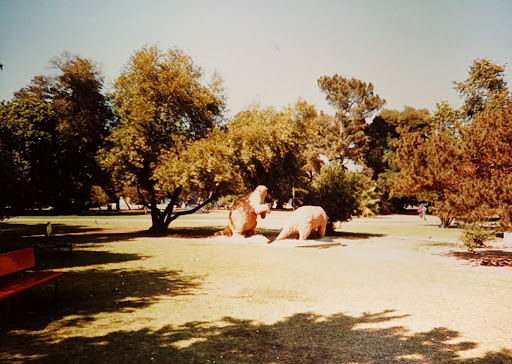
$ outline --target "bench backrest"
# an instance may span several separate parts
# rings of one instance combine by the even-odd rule
[[[35,266],[35,261],[33,248],[27,248],[19,250],[6,253],[0,254],[0,276],[5,275],[23,270]]]

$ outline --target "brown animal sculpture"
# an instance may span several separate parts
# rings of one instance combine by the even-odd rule
[[[298,239],[302,240],[306,240],[313,231],[318,230],[321,239],[325,235],[328,218],[323,208],[319,206],[303,206],[294,211],[287,226],[285,226],[275,240],[283,240],[293,234],[298,234]]]
[[[266,204],[264,202],[267,195],[267,186],[259,185],[254,191],[236,200],[232,206],[229,214],[228,227],[224,230],[215,234],[215,236],[221,235],[226,236],[239,235],[237,236],[248,237],[254,235],[257,224],[257,216],[259,215],[265,219],[266,213],[270,213],[270,207]]]

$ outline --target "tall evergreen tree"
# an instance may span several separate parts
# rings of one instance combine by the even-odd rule
[[[465,142],[464,161],[462,168],[462,178],[460,182],[461,195],[464,199],[466,207],[465,215],[472,221],[479,221],[491,216],[499,216],[502,228],[506,231],[512,231],[512,106],[509,102],[508,105],[498,110],[487,110],[479,114],[473,121],[471,125],[462,128],[461,135]]]
[[[510,95],[504,75],[505,65],[496,65],[493,61],[484,58],[475,60],[470,67],[468,79],[460,82],[454,81],[455,88],[461,96],[464,102],[462,109],[469,121],[473,120],[477,115],[487,109],[501,108],[506,103],[510,102]]]
[[[355,161],[361,161],[368,150],[370,139],[366,132],[367,124],[367,120],[385,104],[385,100],[380,98],[374,91],[374,87],[372,83],[367,83],[354,78],[348,79],[336,74],[333,76],[323,76],[317,81],[321,91],[325,92],[327,101],[337,110],[336,115],[339,124],[340,148],[338,152],[341,158],[349,158]]]

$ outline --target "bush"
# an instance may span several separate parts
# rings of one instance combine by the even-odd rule
[[[223,196],[218,199],[217,203],[220,208],[228,208],[228,210],[239,196],[237,195],[225,195],[227,196]]]
[[[495,231],[486,228],[482,226],[478,223],[472,223],[470,224],[465,224],[460,238],[461,242],[467,247],[469,251],[473,251],[476,248],[481,248],[487,246],[484,244],[495,239]]]
[[[109,197],[102,187],[97,185],[93,185],[91,188],[90,195],[90,200],[91,206],[101,208],[101,206],[106,205],[110,202],[110,198]]]
[[[341,222],[350,220],[353,216],[370,215],[376,211],[377,206],[374,197],[374,182],[368,177],[363,174],[351,172],[346,170],[341,166],[326,166],[322,170],[318,179],[311,185],[307,194],[304,199],[304,203],[308,205],[315,205],[323,207],[328,216],[328,231],[333,231],[335,222],[339,221]]]

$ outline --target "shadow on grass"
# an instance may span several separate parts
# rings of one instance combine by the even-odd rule
[[[512,267],[512,252],[496,249],[489,250],[479,250],[471,252],[467,251],[453,251],[445,255],[454,257],[460,260],[466,261],[472,265],[479,265],[501,267],[505,266]]]
[[[2,326],[10,330],[42,330],[51,322],[62,320],[63,326],[80,326],[87,322],[95,320],[94,316],[100,313],[120,312],[129,314],[149,306],[164,298],[172,297],[180,295],[192,295],[197,294],[202,282],[202,277],[186,275],[179,271],[169,270],[134,270],[126,271],[121,269],[109,270],[90,269],[85,271],[67,272],[59,278],[59,290],[57,299],[53,300],[54,286],[50,283],[34,288],[32,292],[25,291],[10,298],[8,315]]]
[[[83,267],[95,265],[100,265],[114,263],[118,263],[145,259],[144,255],[129,253],[116,253],[105,251],[83,250],[74,250],[71,254],[67,251],[57,251],[37,248],[35,251],[35,255],[37,270],[48,270],[46,269],[58,270],[63,268],[78,267]]]
[[[44,235],[46,224],[41,223],[37,224],[7,223],[0,223],[0,253],[28,247],[41,246],[47,245],[47,241]],[[94,228],[77,225],[52,224],[54,234],[57,232],[64,235],[55,235],[51,237],[50,244],[61,245],[74,240],[75,234],[92,234],[102,230],[99,228]]]
[[[110,243],[122,241],[129,241],[143,237],[155,237],[146,230],[135,231],[124,228],[118,228],[109,229],[88,227],[77,225],[70,225],[52,224],[54,233],[48,241],[44,235],[44,230],[45,224],[4,224],[0,223],[0,253],[31,247],[35,248],[36,254],[36,262],[38,262],[38,256],[48,256],[55,255],[56,257],[65,258],[66,256],[62,254],[52,254],[62,246],[64,251],[69,251],[69,246],[72,245],[74,250],[80,247],[92,247],[97,244]],[[105,263],[112,262],[109,258]],[[71,255],[76,255],[75,250]]]
[[[173,229],[171,225],[168,232],[164,237],[180,238],[189,239],[193,239],[208,238],[213,236],[217,232],[222,231],[225,227],[194,227],[178,228],[174,228]]]
[[[154,235],[148,230],[135,231],[125,228],[95,228],[88,226],[57,224],[52,224],[53,229],[53,233],[48,242],[44,236],[45,224],[0,223],[0,253],[17,249],[38,246],[42,248],[49,248],[53,246],[61,246],[71,243],[75,246],[102,243],[110,243],[120,241],[127,241],[142,237],[161,238],[177,238],[190,239],[205,238],[213,236],[215,232],[221,231],[224,227],[198,227],[176,228],[170,227],[168,232],[163,235]]]
[[[0,222],[0,237],[4,239],[16,239],[20,237],[27,237],[42,236],[46,227],[46,223],[29,224]],[[71,225],[52,223],[52,227],[53,231],[63,234],[91,232],[101,230],[98,228],[94,228],[77,225]]]
[[[0,253],[31,247],[35,250],[36,270],[49,269],[54,269],[95,265],[114,263],[143,259],[144,257],[138,254],[115,253],[104,251],[95,251],[95,246],[104,243],[111,243],[121,241],[129,241],[141,237],[149,236],[146,231],[124,232],[118,232],[104,231],[100,229],[83,229],[78,226],[66,226],[71,235],[56,235],[51,237],[49,243],[43,236],[19,234],[17,237],[3,239],[0,233]],[[69,245],[71,242],[73,246],[73,251],[69,252]],[[59,246],[64,246],[63,250],[60,250]],[[82,250],[79,248],[88,248]]]
[[[332,233],[329,236],[346,239],[353,240],[361,240],[375,238],[384,237],[388,235],[386,234],[372,233],[360,233],[352,232],[336,231]]]
[[[374,238],[383,237],[388,234],[368,233],[347,232],[343,231],[335,231],[333,232],[329,232],[326,236],[326,238],[338,238],[350,240],[362,240]],[[256,232],[264,235],[272,241],[278,236],[282,229],[260,229],[258,228]],[[320,238],[318,231],[314,231],[308,238],[308,240],[315,240]],[[294,234],[296,235],[291,235],[288,239],[298,238],[298,234]],[[338,246],[342,244],[337,243],[333,244]]]
[[[95,228],[77,225],[52,224],[54,233],[48,242],[43,235],[45,224],[0,223],[0,253],[28,247],[35,247],[41,250],[50,250],[54,247],[73,245],[73,248],[90,244],[109,243],[120,241],[128,241],[143,237],[160,238],[203,239],[211,237],[217,232],[222,231],[225,226],[189,227],[175,228],[171,227],[166,235],[155,236],[147,230],[137,231],[130,231],[126,229],[109,229]],[[343,232],[336,231],[328,235],[332,237],[353,240],[368,239],[386,236],[386,234]],[[275,229],[257,228],[256,233],[263,235],[273,242],[282,229]],[[319,237],[314,234],[309,238],[314,239]]]
[[[477,347],[477,343],[461,341],[458,332],[445,328],[438,328],[422,333],[412,333],[402,326],[369,329],[368,325],[387,323],[402,316],[392,316],[392,310],[354,317],[342,314],[322,316],[311,313],[299,313],[276,323],[267,325],[248,320],[241,320],[230,317],[223,318],[223,323],[193,322],[177,327],[168,324],[155,332],[147,328],[136,331],[121,330],[94,337],[72,337],[59,340],[25,331],[11,331],[1,337],[3,357],[7,362],[20,360],[24,362],[53,363],[61,362],[88,363],[106,362],[111,363],[304,363],[422,363],[485,364],[512,363],[512,351],[507,349],[497,352],[490,352],[479,358],[463,359],[460,353]]]

